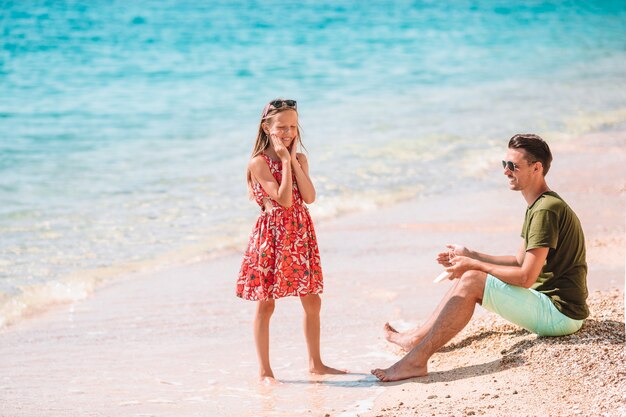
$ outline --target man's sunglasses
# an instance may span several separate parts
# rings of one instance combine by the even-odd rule
[[[502,165],[504,169],[509,169],[507,170],[513,171],[517,170],[519,168],[518,165],[517,165],[511,161],[506,161],[502,160]]]
[[[283,107],[297,109],[297,102],[294,100],[273,100],[267,104],[264,110],[263,117],[264,119],[266,116],[270,109],[279,109]]]
[[[514,172],[514,171],[519,169],[519,166],[517,165],[511,161],[507,161],[501,160],[503,168],[507,169]],[[533,163],[537,162],[539,161],[531,161],[529,165]]]

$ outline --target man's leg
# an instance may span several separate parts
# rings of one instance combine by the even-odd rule
[[[487,276],[482,303],[483,308],[499,315],[508,321],[540,336],[560,336],[572,334],[580,329],[584,321],[570,318],[558,310],[548,296],[537,291],[508,284],[492,276]]]
[[[482,300],[487,274],[479,271],[466,271],[450,293],[446,295],[447,299],[436,318],[428,328],[426,333],[413,349],[399,361],[389,368],[372,370],[373,374],[382,381],[394,381],[428,375],[427,364],[430,357],[464,328],[472,317],[476,303],[480,303]]]
[[[428,332],[448,301],[453,295],[456,287],[460,282],[460,280],[454,280],[454,284],[450,288],[426,322],[404,332],[399,332],[388,323],[385,323],[384,328],[385,336],[386,340],[399,346],[407,352],[417,345]]]

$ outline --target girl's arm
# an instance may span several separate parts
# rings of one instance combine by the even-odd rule
[[[273,137],[271,137],[277,155],[281,158],[282,168],[282,178],[280,184],[276,181],[263,157],[259,155],[255,157],[250,161],[249,166],[251,172],[254,178],[261,186],[270,197],[284,207],[287,208],[291,207],[293,198],[292,191],[293,186],[290,156],[289,152],[280,141]]]
[[[305,203],[310,204],[314,202],[316,196],[316,192],[313,184],[309,176],[309,172],[308,161],[305,155],[301,153],[295,153],[295,143],[292,147],[292,157],[291,162],[300,194]]]

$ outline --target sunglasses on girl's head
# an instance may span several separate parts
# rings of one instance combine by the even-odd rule
[[[285,107],[290,108],[297,109],[297,102],[294,100],[273,100],[266,105],[263,115],[263,119],[265,117],[271,108],[278,109]]]
[[[283,107],[284,106],[292,108],[296,108],[298,103],[294,100],[275,100],[268,103],[272,106],[277,109]]]

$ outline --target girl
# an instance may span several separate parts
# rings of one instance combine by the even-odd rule
[[[304,310],[304,327],[309,359],[309,372],[317,374],[338,374],[347,372],[325,366],[320,357],[320,315],[321,300],[319,296],[323,289],[323,280],[318,247],[312,221],[305,203],[310,204],[315,200],[315,189],[309,176],[308,161],[304,154],[296,152],[300,137],[296,100],[276,99],[267,104],[263,111],[256,141],[247,172],[249,191],[261,208],[261,213],[251,234],[237,282],[237,296],[249,300],[258,301],[254,323],[254,335],[260,367],[260,381],[273,382],[274,378],[269,359],[269,322],[274,309],[275,299],[288,296],[299,296]]]

